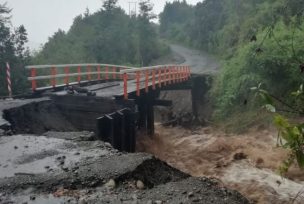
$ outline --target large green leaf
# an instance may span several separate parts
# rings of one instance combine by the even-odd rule
[[[290,125],[287,119],[286,119],[280,115],[276,115],[274,118],[274,122],[276,126],[280,129],[289,127]]]

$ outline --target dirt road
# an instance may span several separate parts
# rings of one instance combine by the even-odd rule
[[[200,51],[187,48],[183,46],[177,45],[173,45],[173,43],[170,47],[172,51],[173,52],[184,58],[184,62],[181,64],[189,65],[191,68],[191,72],[194,74],[216,74],[220,66],[217,60],[212,56],[206,53]]]

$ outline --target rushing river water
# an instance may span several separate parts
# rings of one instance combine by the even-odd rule
[[[181,128],[165,128],[158,125],[156,137],[140,140],[138,146],[139,150],[151,153],[175,167],[194,176],[204,176],[213,177],[219,179],[224,185],[237,190],[252,200],[258,203],[284,203],[289,202],[300,203],[304,203],[304,193],[304,173],[295,166],[291,168],[287,176],[290,179],[280,177],[276,172],[283,159],[287,157],[287,152],[280,148],[276,147],[276,135],[275,131],[265,130],[251,130],[249,133],[241,135],[229,135],[211,128],[203,128],[196,131],[192,131]]]

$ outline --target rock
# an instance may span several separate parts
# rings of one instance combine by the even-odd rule
[[[34,196],[30,196],[30,200],[32,200],[32,201],[36,199],[36,197]]]
[[[159,200],[153,202],[156,204],[162,204],[163,202]]]
[[[111,179],[105,184],[106,187],[112,189],[116,187],[116,183],[115,180]]]
[[[145,187],[144,183],[142,181],[138,180],[136,183],[136,187],[141,190],[143,190]]]
[[[79,200],[79,204],[87,204],[87,202],[85,198],[80,198]]]
[[[3,134],[10,136],[12,136],[14,134],[10,128],[9,130],[5,131],[5,133]]]
[[[200,202],[200,199],[198,198],[194,199],[193,198],[192,202]]]
[[[110,143],[106,142],[105,143],[105,147],[110,148],[112,148],[112,145]]]
[[[137,195],[135,194],[133,194],[132,197],[132,199],[137,201],[138,199]]]
[[[265,162],[264,161],[263,159],[259,157],[256,161],[256,167],[258,167]]]
[[[148,200],[147,203],[148,204],[153,204],[153,201],[152,200]]]
[[[5,135],[5,131],[1,129],[0,130],[0,136],[4,136]]]
[[[14,146],[14,149],[18,149],[18,146]]]
[[[190,198],[194,196],[194,193],[193,192],[189,192],[188,194],[188,198]]]
[[[236,160],[240,160],[247,159],[247,155],[242,152],[234,154],[233,159]]]

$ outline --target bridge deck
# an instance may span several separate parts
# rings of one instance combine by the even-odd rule
[[[118,97],[122,97],[124,94],[123,90],[124,84],[122,81],[113,81],[111,82],[106,82],[98,84],[83,86],[82,87],[82,88],[86,88],[87,90],[92,91],[96,93],[96,97],[104,97],[109,98]],[[135,93],[137,89],[135,80],[131,80],[129,81],[128,82],[128,90],[127,88],[128,94]],[[52,95],[66,95],[68,94],[66,90],[62,90],[64,91],[57,91],[52,93]],[[143,79],[140,83],[140,90],[144,90],[145,88],[145,82]],[[149,89],[151,89],[153,84],[149,84]],[[158,82],[156,85],[157,89],[159,87]]]

